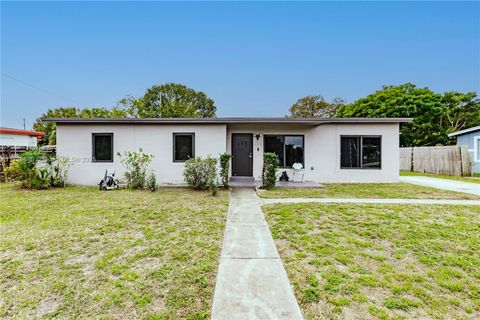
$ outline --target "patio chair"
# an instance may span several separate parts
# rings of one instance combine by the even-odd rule
[[[292,178],[292,182],[303,182],[304,178],[304,174],[305,170],[303,169],[303,165],[300,163],[294,163],[292,166],[293,171]],[[296,180],[296,175],[298,179],[298,176],[301,176],[301,180],[297,181],[299,180]]]

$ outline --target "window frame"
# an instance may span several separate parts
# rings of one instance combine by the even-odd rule
[[[302,164],[305,169],[305,161],[306,163],[305,156],[305,135],[303,134],[264,134],[263,137],[263,153],[265,153],[265,138],[268,137],[279,137],[279,136],[283,137],[283,162],[285,163],[281,163],[279,168],[282,169],[292,169],[292,166],[285,166],[286,160],[286,158],[285,137],[302,137],[303,147],[303,159],[304,157]]]
[[[92,133],[92,162],[95,163],[110,163],[114,162],[114,134],[111,132],[108,132],[104,133]],[[97,136],[109,136],[111,139],[111,160],[98,160],[96,159],[95,144],[96,140],[95,140]]]
[[[341,171],[342,170],[382,170],[382,135],[340,135],[340,156],[339,161]],[[359,146],[360,154],[359,158],[360,160],[360,167],[343,167],[342,164],[342,138],[359,138],[360,142],[360,148]],[[379,167],[363,167],[363,139],[366,138],[379,138],[380,142],[379,146],[380,148],[380,163]]]
[[[193,132],[174,132],[172,135],[172,158],[174,163],[183,163],[187,160],[176,160],[175,157],[176,137],[179,136],[191,136],[192,138],[192,157],[189,159],[194,158],[195,158],[195,133]]]

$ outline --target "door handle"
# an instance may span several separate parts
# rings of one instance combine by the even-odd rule
[[[252,153],[250,153],[249,156],[249,158],[252,158]]]

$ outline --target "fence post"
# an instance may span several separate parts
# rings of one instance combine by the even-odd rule
[[[411,150],[411,156],[410,167],[410,171],[413,172],[414,170],[413,156],[414,154],[414,148],[412,145]]]
[[[463,162],[462,149],[460,145],[458,147],[458,151],[460,155],[460,176],[463,177],[464,175],[463,164],[464,166]]]

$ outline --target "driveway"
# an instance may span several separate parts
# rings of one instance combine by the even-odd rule
[[[480,196],[480,184],[470,183],[467,182],[436,178],[420,176],[401,176],[399,181],[403,182],[425,186],[430,187],[447,190],[468,193]]]

